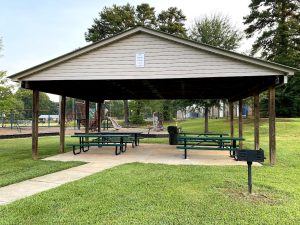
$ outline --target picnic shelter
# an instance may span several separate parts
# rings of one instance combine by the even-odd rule
[[[243,136],[242,121],[242,111],[243,99],[254,96],[254,148],[259,150],[259,94],[268,90],[269,106],[268,112],[269,118],[269,137],[270,163],[275,165],[276,159],[275,106],[275,89],[287,82],[289,76],[293,75],[296,70],[286,66],[258,59],[175,36],[143,27],[136,27],[111,37],[86,46],[10,76],[12,80],[21,83],[21,87],[33,90],[32,154],[33,159],[37,159],[38,149],[38,129],[39,91],[60,95],[61,99],[60,113],[61,117],[60,130],[60,152],[64,152],[65,128],[65,112],[66,96],[85,100],[87,111],[90,102],[98,102],[98,117],[101,118],[100,107],[105,99],[115,100],[128,99],[225,99],[229,100],[230,124],[230,134],[233,138],[234,131],[233,120],[233,102],[239,102],[239,137]],[[86,131],[89,131],[87,122]],[[100,132],[100,121],[98,127]]]

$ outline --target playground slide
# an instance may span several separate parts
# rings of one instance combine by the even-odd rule
[[[108,118],[111,122],[112,126],[117,130],[118,130],[123,127],[119,125],[113,118],[109,117]]]

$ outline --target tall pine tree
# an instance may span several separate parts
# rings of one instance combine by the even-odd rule
[[[262,58],[289,66],[300,68],[300,4],[299,0],[252,0],[249,6],[250,10],[250,14],[244,17],[244,24],[248,26],[245,31],[248,38],[258,35],[253,45],[252,54],[259,54]],[[289,116],[295,117],[300,115],[300,74],[298,73],[292,78],[287,85],[277,90],[276,112],[278,116],[286,117]]]
[[[185,21],[186,21],[186,17],[183,13],[181,9],[179,9],[176,7],[170,7],[166,10],[163,10],[158,16],[157,21],[158,19],[158,28],[160,31],[179,36],[183,37],[187,37],[186,31],[187,31],[184,25]]]

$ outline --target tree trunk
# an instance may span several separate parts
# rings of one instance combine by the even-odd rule
[[[125,126],[129,126],[129,111],[128,100],[123,100],[124,104],[124,124]]]
[[[204,133],[208,133],[208,107],[205,107],[205,126]]]

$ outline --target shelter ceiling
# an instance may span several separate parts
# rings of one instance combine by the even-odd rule
[[[111,99],[109,100],[119,99],[117,100],[126,99],[223,99],[238,100],[266,90],[271,86],[281,84],[283,81],[283,76],[267,76],[263,77],[239,77],[207,78],[170,79],[163,79],[123,80],[94,80],[90,81],[86,80],[50,81],[22,81],[22,87],[32,89],[37,89],[44,92],[62,95],[96,102],[100,100]]]

